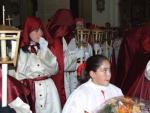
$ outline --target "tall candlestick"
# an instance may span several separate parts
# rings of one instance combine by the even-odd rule
[[[96,39],[95,37],[96,43],[98,41],[97,38],[98,34],[97,31],[95,35]]]
[[[81,31],[81,43],[83,40],[83,31]]]
[[[5,25],[5,8],[3,4],[2,8],[3,14],[3,25]]]
[[[80,57],[80,62],[82,65],[83,61],[83,57]],[[84,49],[82,45],[81,44],[80,48],[82,51]],[[83,54],[83,53],[82,52],[82,54]]]
[[[2,64],[2,107],[6,107],[7,105],[7,76],[8,64]]]

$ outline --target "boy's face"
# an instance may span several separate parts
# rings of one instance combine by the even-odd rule
[[[40,28],[35,30],[34,30],[30,33],[30,37],[32,41],[37,42],[39,42],[40,37],[42,37],[43,33],[41,29]]]
[[[111,73],[110,62],[106,60],[104,60],[101,65],[97,70],[96,72],[90,71],[90,75],[94,83],[101,85],[105,85],[105,86],[109,84],[111,76]]]

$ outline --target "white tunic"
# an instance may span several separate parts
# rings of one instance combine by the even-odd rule
[[[63,109],[62,113],[84,113],[85,111],[89,113],[95,113],[100,109],[99,106],[101,105],[107,100],[111,98],[121,96],[123,95],[121,90],[115,86],[111,84],[110,84],[107,86],[102,86],[94,84],[91,79],[89,81],[85,83],[80,86],[71,94],[66,103]],[[102,91],[103,89],[104,93],[103,95]]]
[[[19,80],[28,79],[32,79],[45,76],[49,77],[56,74],[58,70],[58,64],[56,60],[56,58],[48,48],[44,48],[46,49],[40,49],[37,54],[37,55],[33,53],[26,53],[21,50],[20,51],[20,55],[19,55],[17,71],[15,74],[11,74],[11,75],[15,75],[15,78]],[[61,107],[59,98],[57,90],[55,85],[52,79],[50,78],[49,78],[45,80],[35,81],[35,94],[36,100],[35,105],[36,113],[61,113]]]
[[[77,54],[75,50],[77,48],[74,37],[67,46],[67,44],[64,38],[63,39],[63,43],[64,59],[64,79],[65,89],[66,97],[68,98],[69,96],[74,90],[77,86],[78,85],[77,74],[76,70],[77,64],[77,58],[78,60]]]

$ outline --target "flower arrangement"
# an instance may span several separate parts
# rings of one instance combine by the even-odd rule
[[[145,103],[141,102],[136,99],[131,98],[127,97],[118,97],[120,98],[115,98],[111,99],[105,103],[104,108],[103,106],[103,110],[102,108],[98,113],[149,113],[150,111],[149,112],[150,108],[150,103],[149,106],[148,104],[149,108],[147,106],[147,109]]]

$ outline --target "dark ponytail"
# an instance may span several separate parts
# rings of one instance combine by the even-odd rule
[[[96,55],[92,56],[87,59],[85,68],[82,70],[80,76],[78,76],[79,85],[80,85],[86,82],[90,79],[90,74],[89,76],[90,71],[92,71],[96,72],[98,68],[103,64],[101,63],[105,60],[108,60],[109,62],[108,58],[102,55]]]

